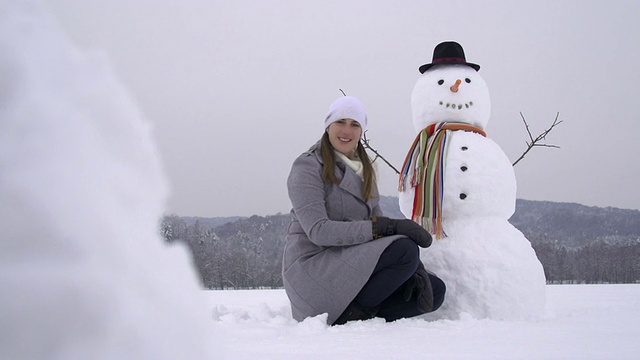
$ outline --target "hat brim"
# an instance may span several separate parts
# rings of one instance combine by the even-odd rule
[[[456,64],[459,65],[466,65],[471,67],[477,71],[479,71],[480,67],[481,66],[473,63],[465,62],[439,62],[435,64],[433,63],[425,64],[419,67],[419,72],[422,74],[426,71],[432,67],[436,65]]]

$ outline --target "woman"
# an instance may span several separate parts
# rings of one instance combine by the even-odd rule
[[[431,236],[421,227],[409,219],[395,220],[383,216],[378,203],[379,197],[373,168],[360,139],[368,124],[366,113],[362,103],[354,97],[345,96],[338,99],[331,105],[324,123],[326,130],[320,141],[294,161],[287,183],[289,196],[292,203],[292,221],[288,229],[283,260],[283,282],[291,304],[293,317],[299,321],[311,316],[328,313],[327,324],[343,324],[348,321],[381,317],[389,321],[418,315],[437,309],[444,299],[445,285],[440,279],[426,272],[419,258],[418,246],[427,247],[431,244]]]

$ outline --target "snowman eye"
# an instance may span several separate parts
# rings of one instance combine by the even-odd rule
[[[465,78],[465,82],[467,83],[471,83],[471,80],[469,78]]]
[[[443,81],[442,79],[438,81],[439,86],[440,85],[443,85],[444,81],[444,79]]]

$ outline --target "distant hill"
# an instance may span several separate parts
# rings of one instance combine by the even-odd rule
[[[587,245],[591,243],[601,241],[611,245],[628,245],[640,242],[640,211],[608,207],[604,208],[596,207],[590,207],[574,203],[563,203],[544,201],[532,201],[519,199],[516,203],[516,210],[510,221],[514,226],[524,233],[530,241],[535,242],[551,243],[563,245],[569,248],[574,248]]]
[[[405,218],[400,210],[398,197],[386,196],[381,196],[380,201],[380,207],[383,212],[385,216],[396,219],[401,219]]]
[[[577,204],[522,200],[516,201],[516,212],[509,221],[528,238],[545,269],[547,281],[553,283],[581,282],[591,283],[614,282],[640,282],[640,211],[611,208],[589,207]],[[287,227],[291,219],[290,214],[278,214],[269,216],[210,218],[180,217],[175,215],[167,216],[163,219],[161,232],[167,242],[180,241],[186,242],[193,251],[196,264],[202,275],[203,285],[207,288],[238,288],[281,287],[281,261]],[[397,197],[383,196],[380,202],[384,214],[393,218],[404,218],[399,209]]]
[[[640,211],[608,207],[604,208],[596,207],[590,207],[574,203],[564,203],[545,201],[536,201],[517,199],[515,214],[509,219],[510,223],[517,228],[533,243],[538,242],[559,244],[571,248],[575,248],[599,241],[603,241],[609,244],[632,244],[640,242]],[[400,218],[404,217],[400,211],[397,197],[383,196],[380,202],[383,212],[391,217]]]

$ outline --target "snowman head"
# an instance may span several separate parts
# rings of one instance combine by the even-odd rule
[[[486,84],[478,72],[480,66],[476,64],[467,62],[462,46],[456,42],[447,41],[439,44],[434,49],[432,63],[421,65],[419,70],[422,75],[416,83],[412,96],[413,123],[417,133],[432,123],[443,122],[460,122],[469,124],[485,129],[490,115],[490,102],[488,90]]]
[[[484,80],[474,68],[461,64],[457,65],[446,64],[448,65],[437,65],[424,72],[416,82],[412,95],[412,110],[414,127],[417,133],[432,123],[443,122],[458,122],[470,124],[485,129],[490,116],[490,100],[488,88]]]

